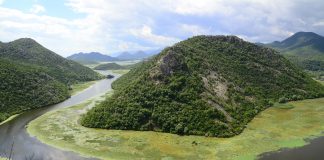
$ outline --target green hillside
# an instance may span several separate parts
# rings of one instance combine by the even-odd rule
[[[280,42],[277,41],[266,45],[267,46],[271,47],[277,50],[281,53],[291,61],[300,67],[304,69],[313,73],[315,73],[322,74],[323,78],[324,78],[324,37],[312,32],[299,32]]]
[[[101,64],[93,68],[96,70],[116,70],[121,69],[125,69],[127,68],[116,63],[104,63],[106,64]]]
[[[127,69],[131,69],[133,68],[140,63],[142,62],[139,62],[139,63],[124,65],[120,65],[116,63],[107,63],[101,64],[93,68],[93,69],[98,70],[118,70]]]
[[[35,41],[31,39],[20,39],[15,41],[7,43],[0,43],[0,122],[4,120],[10,116],[32,108],[37,108],[61,102],[70,96],[68,90],[69,85],[77,82],[93,80],[101,78],[99,74],[75,62],[68,60],[41,46]]]
[[[47,72],[50,75],[56,79],[64,83],[74,83],[80,81],[87,81],[96,79],[100,78],[99,74],[93,71],[89,68],[83,66],[71,60],[68,60],[45,48],[32,39],[27,38],[23,38],[7,43],[3,43],[3,45],[0,45],[0,58],[4,59],[8,59],[15,62],[20,63],[37,65],[44,68]]]
[[[247,123],[261,111],[279,101],[296,100],[324,96],[324,88],[309,77],[302,71],[272,49],[261,47],[232,36],[198,36],[178,43],[171,47],[165,49],[159,54],[150,60],[139,65],[113,83],[114,95],[92,109],[80,121],[86,127],[129,130],[149,130],[179,134],[227,137],[241,133]]]

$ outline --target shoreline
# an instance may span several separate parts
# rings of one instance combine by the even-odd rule
[[[309,139],[324,136],[322,132],[324,128],[321,124],[324,123],[324,119],[318,118],[321,114],[317,112],[324,113],[324,107],[317,104],[324,104],[324,98],[319,98],[293,102],[289,102],[295,107],[288,107],[278,104],[263,111],[250,122],[241,134],[230,138],[221,138],[197,136],[180,136],[167,133],[154,132],[150,131],[128,131],[85,128],[77,123],[81,112],[85,110],[90,103],[94,103],[98,100],[93,99],[81,104],[67,108],[47,113],[28,124],[27,132],[44,143],[51,145],[64,150],[75,152],[83,156],[100,158],[104,159],[137,158],[165,158],[186,159],[190,158],[203,159],[256,159],[260,155],[264,153],[279,150],[283,148],[295,148],[309,144]],[[315,119],[311,116],[304,119],[300,118],[300,114],[313,114]],[[57,127],[55,133],[49,132],[53,126]],[[62,121],[61,126],[57,126],[54,121]],[[66,119],[62,120],[65,116],[71,119]],[[286,128],[288,127],[295,127],[296,129]],[[127,153],[122,150],[128,151],[131,153]],[[304,127],[311,128],[305,130]],[[41,136],[49,134],[51,136]],[[43,128],[47,126],[48,130]],[[195,141],[197,145],[193,145]]]
[[[18,114],[15,114],[9,117],[5,120],[1,122],[0,121],[0,125],[2,125],[12,120],[21,114],[22,113]]]
[[[72,85],[72,89],[73,88],[70,92],[71,95],[69,96],[74,96],[89,88],[98,81],[98,80],[96,81],[91,81],[83,82]],[[4,121],[0,122],[0,125],[2,125],[12,120],[18,116],[26,111],[27,111],[29,110],[25,110],[20,113],[12,115],[6,119]],[[62,101],[62,102],[66,100],[66,99]],[[42,106],[45,107],[47,106]],[[42,108],[41,106],[40,108]]]

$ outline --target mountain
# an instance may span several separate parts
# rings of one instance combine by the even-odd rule
[[[278,41],[268,44],[265,45],[272,48],[273,48],[279,51],[286,57],[294,63],[303,68],[304,69],[311,71],[324,71],[324,37],[312,32],[300,32],[296,33],[290,37],[280,42]]]
[[[83,52],[75,54],[74,54],[66,58],[83,64],[91,63],[102,62],[112,61],[116,61],[120,59],[118,59],[107,55],[102,54],[98,52],[82,53]]]
[[[0,43],[0,122],[12,115],[28,109],[41,107],[60,102],[69,97],[68,86],[71,84],[83,81],[96,80],[102,77],[98,74],[90,69],[70,60],[68,60],[45,48],[32,39],[24,38],[7,43]]]
[[[151,59],[142,63],[120,78],[113,83],[114,94],[88,112],[81,120],[81,124],[87,127],[113,129],[154,131],[190,135],[199,135],[223,137],[228,137],[241,133],[247,123],[254,118],[257,114],[278,101],[282,102],[324,96],[324,87],[318,83],[274,50],[247,42],[234,36],[197,36],[178,43],[171,47],[165,49]]]
[[[155,55],[161,51],[159,50],[148,50],[146,51],[127,52],[123,52],[121,53],[117,56],[115,57],[121,60],[141,60],[152,56]]]
[[[100,64],[93,68],[95,70],[121,70],[123,69],[128,70],[133,68],[137,66],[138,65],[139,65],[143,62],[137,62],[139,63],[132,64],[122,65],[115,63],[108,63]]]
[[[112,70],[125,69],[125,67],[120,65],[116,63],[104,63],[106,64],[101,64],[93,68],[96,70]]]

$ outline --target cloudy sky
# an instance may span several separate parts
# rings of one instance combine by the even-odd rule
[[[31,37],[46,47],[63,56],[67,56],[77,52],[83,52],[98,51],[107,54],[128,50],[135,50],[158,49],[195,35],[207,34],[212,35],[236,35],[246,40],[254,42],[269,42],[283,39],[298,31],[313,31],[324,36],[324,0],[319,0],[0,0],[0,41],[7,42],[23,37]]]

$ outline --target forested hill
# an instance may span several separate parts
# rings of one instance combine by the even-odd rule
[[[286,57],[294,63],[304,69],[311,71],[319,71],[324,72],[324,37],[312,32],[297,32],[295,34],[280,42],[278,41],[268,44],[266,44],[266,46],[271,47],[279,51]]]
[[[4,120],[10,116],[32,108],[37,108],[60,102],[69,97],[68,85],[82,81],[96,80],[101,78],[101,76],[92,70],[72,61],[66,59],[43,47],[33,40],[24,38],[8,43],[0,43],[0,122]]]
[[[89,68],[83,66],[73,61],[66,59],[42,46],[32,39],[28,38],[23,38],[7,43],[2,43],[0,46],[0,58],[4,59],[8,59],[15,62],[20,63],[28,64],[37,65],[44,68],[47,72],[50,75],[56,79],[64,83],[69,83],[71,84],[80,81],[87,81],[97,79],[100,77],[99,74],[93,71]]]
[[[113,129],[140,130],[149,130],[181,134],[226,137],[239,134],[250,120],[261,111],[279,101],[294,100],[324,96],[324,87],[310,78],[302,71],[272,49],[258,46],[233,36],[197,36],[178,43],[171,47],[165,49],[159,54],[150,60],[139,65],[113,83],[114,94],[109,98],[89,111],[81,120],[82,125],[89,127]]]

